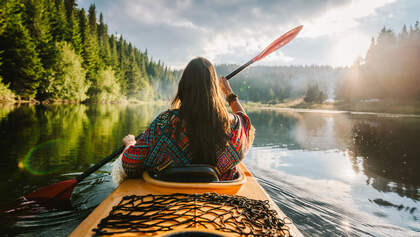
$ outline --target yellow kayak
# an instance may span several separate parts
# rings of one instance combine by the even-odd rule
[[[69,236],[100,236],[104,235],[123,236],[250,236],[303,236],[300,232],[271,199],[244,165],[239,164],[239,176],[236,180],[229,182],[203,182],[199,183],[185,182],[171,182],[158,179],[151,174],[145,172],[142,179],[127,179],[107,197]]]

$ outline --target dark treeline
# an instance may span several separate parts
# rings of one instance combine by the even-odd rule
[[[351,101],[357,101],[363,99],[386,99],[411,100],[420,100],[420,33],[419,22],[416,22],[414,26],[410,26],[409,30],[404,26],[398,35],[394,33],[391,29],[383,28],[376,39],[372,38],[371,44],[366,54],[364,61],[361,59],[357,60],[351,67],[347,78],[337,85],[337,98],[342,100]]]
[[[420,164],[418,157],[420,150],[418,143],[418,135],[420,130],[415,119],[398,120],[382,119],[375,118],[375,119],[355,123],[352,128],[352,139],[353,143],[349,148],[351,161],[356,168],[358,164],[362,164],[363,172],[368,178],[368,182],[375,188],[381,191],[388,192],[392,191],[397,193],[401,196],[406,196],[415,200],[420,200],[420,191],[418,187],[420,184],[420,174],[416,169]],[[384,178],[391,180],[394,184],[393,186],[383,182]],[[364,160],[361,163],[360,159]]]
[[[334,84],[339,80],[344,77],[346,70],[342,68],[335,68],[328,66],[321,66],[313,65],[311,66],[260,66],[250,67],[230,81],[232,87],[240,96],[243,100],[273,104],[280,103],[287,99],[305,98],[306,102],[321,102],[329,97],[333,97]],[[216,68],[219,75],[227,75],[238,67],[238,65],[228,65],[218,65]]]
[[[158,98],[164,94],[165,90],[172,88],[178,72],[171,70],[160,61],[156,62],[149,59],[147,51],[141,51],[128,42],[121,36],[109,34],[102,13],[97,18],[95,5],[91,5],[87,12],[83,9],[79,9],[74,0],[0,0],[0,94],[10,96],[14,94],[24,99],[85,101],[113,101],[125,98],[142,100]]]

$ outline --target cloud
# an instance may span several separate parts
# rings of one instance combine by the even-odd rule
[[[345,32],[349,30],[357,28],[360,24],[358,20],[364,17],[375,15],[377,9],[391,3],[395,2],[397,0],[354,0],[348,4],[336,8],[332,8],[325,12],[325,13],[318,17],[304,22],[306,28],[303,33],[303,37],[315,37],[325,35],[330,35]]]
[[[296,40],[286,47],[264,59],[264,64],[274,65],[307,63],[311,64],[322,63],[328,63],[349,64],[356,53],[352,53],[346,59],[342,54],[340,60],[334,59],[339,47],[344,48],[346,42],[340,41],[347,33],[362,34],[367,36],[357,38],[364,42],[367,37],[367,43],[358,45],[363,51],[369,43],[369,38],[365,32],[358,31],[360,24],[360,19],[377,14],[375,10],[397,0],[371,0],[367,1],[357,0],[314,0],[310,1],[270,0],[265,1],[251,0],[205,0],[201,1],[185,0],[157,0],[153,1],[141,0],[97,1],[82,0],[78,2],[82,7],[86,7],[92,2],[96,2],[98,11],[102,11],[109,26],[110,31],[121,33],[130,41],[140,48],[147,48],[150,54],[177,68],[184,67],[190,59],[196,56],[204,56],[216,63],[242,63],[247,61],[258,53],[281,34],[298,25],[305,24],[304,29],[298,37],[305,42],[300,44],[310,45],[309,41],[318,42],[325,50],[309,57],[310,52],[303,52],[297,48]],[[325,42],[321,41],[326,35],[329,42],[338,43],[329,49],[323,46]],[[293,54],[293,49],[304,54]]]

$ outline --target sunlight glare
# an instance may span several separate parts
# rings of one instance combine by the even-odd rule
[[[341,175],[341,176],[347,180],[352,180],[356,177],[356,173],[354,171],[351,166],[342,167],[345,168],[340,171]]]
[[[368,36],[361,34],[357,32],[352,33],[352,34],[344,36],[334,45],[332,47],[329,60],[332,64],[334,66],[350,65],[359,57],[365,57],[365,53],[370,45],[370,40]]]

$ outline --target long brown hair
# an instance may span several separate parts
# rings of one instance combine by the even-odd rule
[[[205,164],[216,165],[216,149],[227,146],[230,125],[229,120],[229,115],[225,106],[217,75],[214,66],[205,58],[200,57],[191,60],[184,70],[179,83],[177,93],[172,102],[172,108],[179,109],[181,121],[178,125],[185,126],[190,143],[193,164]]]

